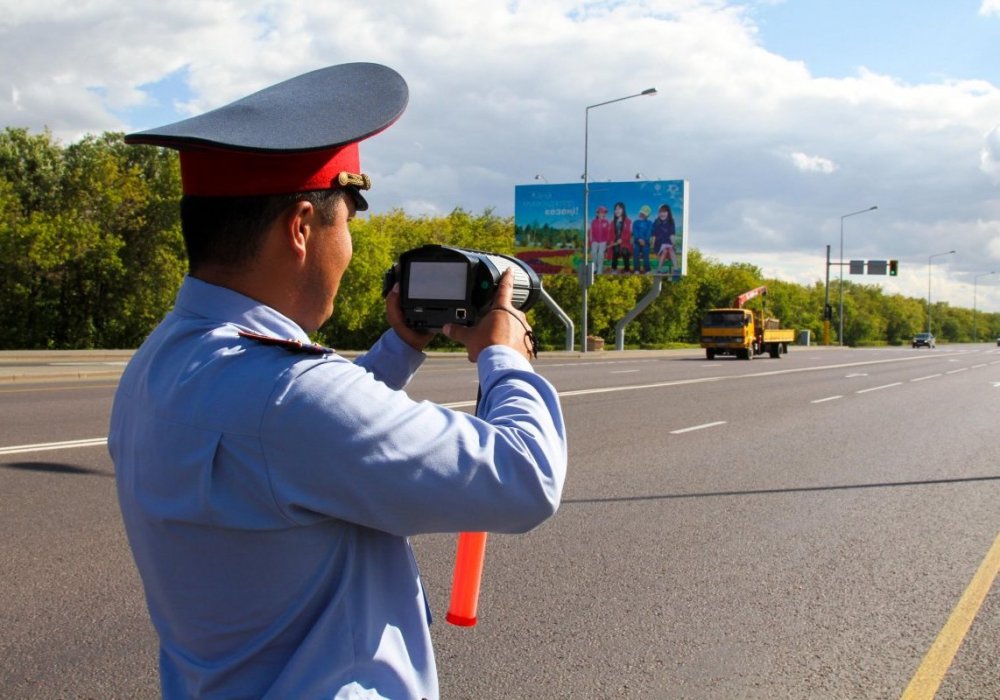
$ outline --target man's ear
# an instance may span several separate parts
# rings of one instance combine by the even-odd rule
[[[318,213],[312,203],[307,201],[299,201],[289,208],[284,219],[283,232],[290,248],[299,260],[304,259],[307,251],[307,246],[309,238],[315,229],[316,218]]]

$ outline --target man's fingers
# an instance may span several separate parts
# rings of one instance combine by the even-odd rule
[[[402,314],[401,314],[399,298],[399,286],[397,282],[389,291],[385,298],[386,313],[390,324],[394,326],[401,321]]]
[[[493,307],[510,307],[512,303],[514,284],[514,278],[512,269],[508,268],[502,275],[494,298]]]
[[[471,329],[459,324],[445,324],[441,331],[443,335],[464,345],[466,337]]]

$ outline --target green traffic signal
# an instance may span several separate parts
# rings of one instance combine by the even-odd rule
[[[889,276],[897,276],[898,272],[898,260],[889,260]]]

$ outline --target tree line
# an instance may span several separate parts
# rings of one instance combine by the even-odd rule
[[[180,174],[177,153],[153,147],[124,145],[123,134],[110,132],[64,146],[50,134],[9,127],[0,134],[0,349],[136,348],[170,308],[187,268],[179,222]],[[315,340],[342,349],[367,348],[386,327],[381,292],[384,271],[406,250],[429,242],[512,254],[514,221],[487,210],[477,215],[457,208],[445,217],[412,217],[399,210],[357,219],[351,224],[355,255],[342,283],[333,318],[315,334]],[[724,264],[690,248],[686,278],[676,283],[665,282],[662,294],[625,331],[625,344],[633,348],[662,348],[697,342],[700,319],[706,309],[729,306],[739,293],[767,284],[767,308],[786,328],[810,331],[814,343],[823,336],[823,282],[808,286],[763,277],[760,268],[744,263]],[[884,292],[879,286],[844,282],[844,345],[902,345],[926,327],[927,301]],[[636,275],[604,275],[595,280],[588,301],[588,332],[613,343],[615,324],[651,289],[652,277]],[[1000,315],[961,308],[939,301],[931,309],[938,342],[965,342],[995,338],[1000,332]],[[543,277],[545,291],[579,324],[582,301],[578,280],[570,274]],[[540,303],[528,314],[542,349],[564,349],[565,328],[553,312]],[[440,336],[431,347],[445,348],[451,342]],[[836,342],[837,323],[832,323],[832,342]],[[832,282],[830,297],[835,299],[838,287]]]

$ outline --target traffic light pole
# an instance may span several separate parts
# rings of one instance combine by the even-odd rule
[[[826,263],[825,286],[823,317],[823,345],[830,345],[830,326],[832,319],[832,309],[829,298],[830,271],[830,267],[835,265],[839,266],[850,265],[842,262],[836,263],[831,261],[831,247],[828,243],[826,247]]]
[[[832,318],[832,308],[829,303],[830,266],[835,265],[841,266],[850,264],[842,262],[838,263],[830,262],[831,247],[828,243],[826,247],[826,260],[825,289],[823,315],[823,345],[830,345],[830,325]],[[898,260],[891,259],[887,261],[869,261],[869,265],[875,265],[876,262],[881,262],[884,268],[887,262],[888,275],[894,277],[898,275]],[[885,274],[885,270],[877,272],[873,272],[870,274]]]

